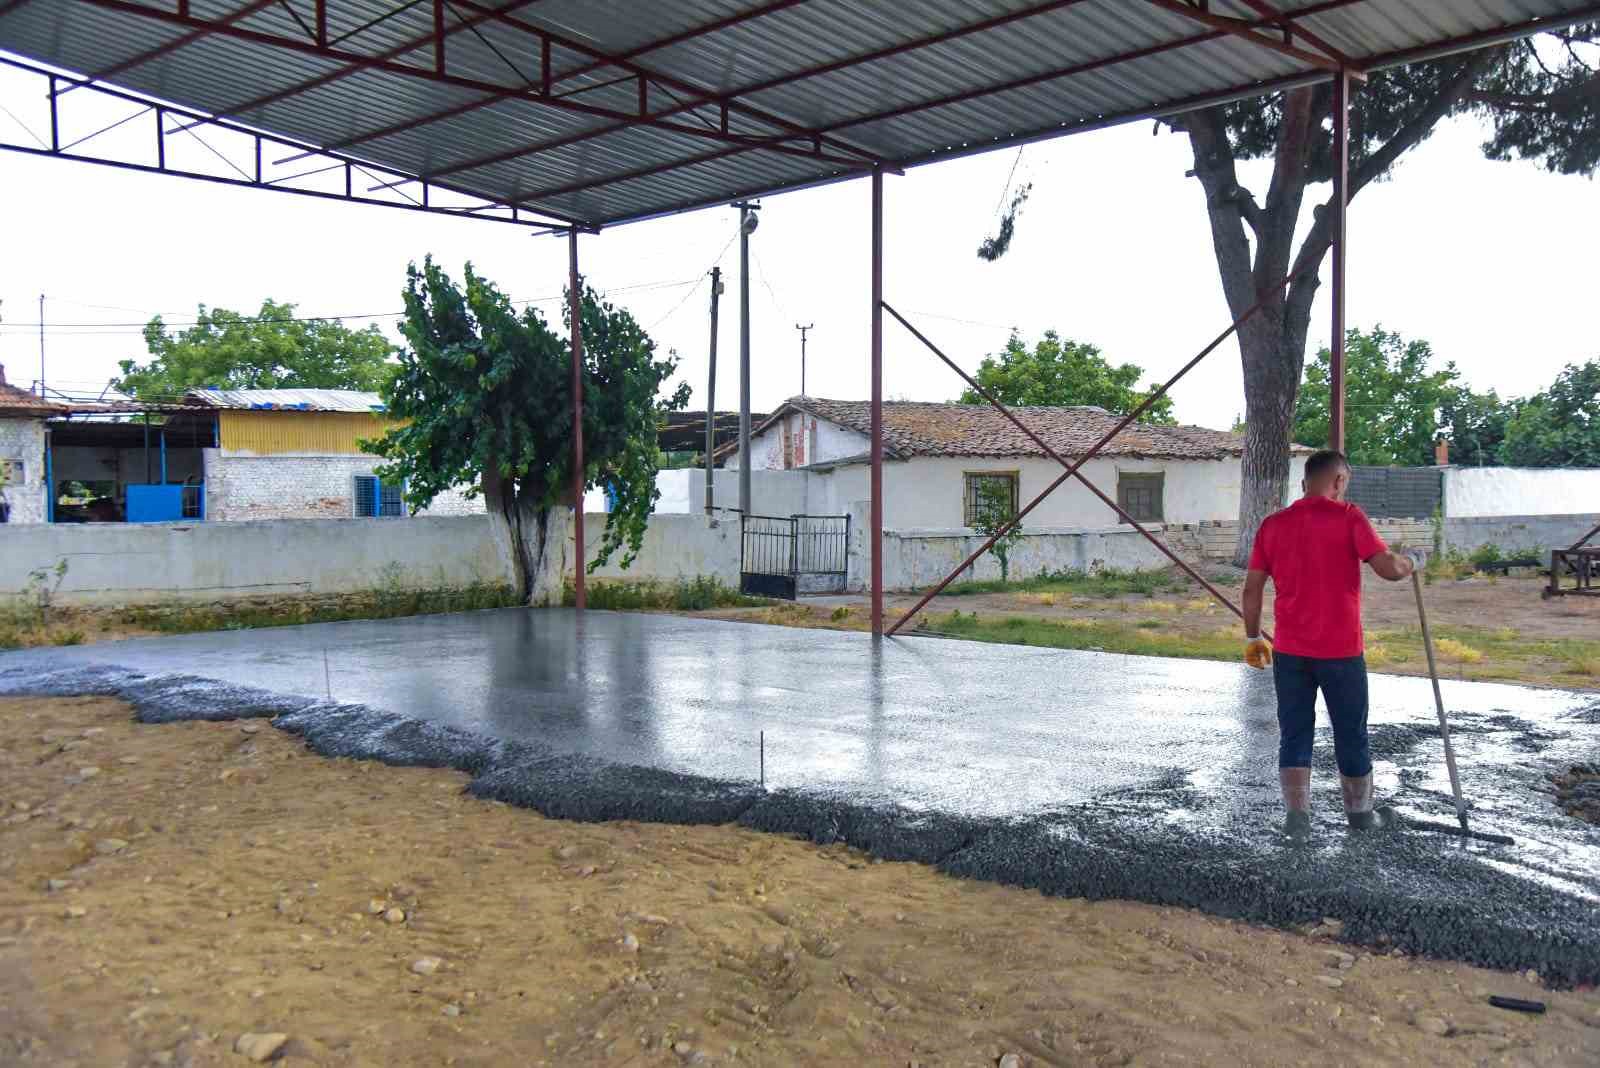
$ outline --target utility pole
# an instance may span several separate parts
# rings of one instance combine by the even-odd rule
[[[711,273],[710,332],[706,424],[704,508],[708,516],[714,515],[714,464],[716,407],[715,400],[717,344],[718,334],[718,300],[723,290],[719,266],[713,266]]]
[[[39,389],[39,395],[42,400],[46,397],[45,379],[46,375],[45,348],[45,295],[41,293],[39,299],[39,334],[40,356]]]
[[[751,417],[749,236],[757,229],[759,204],[751,202],[739,202],[733,205],[740,210],[740,270],[741,296],[740,315],[741,321],[739,445],[740,465],[740,513],[746,517],[751,514],[751,466],[750,447]]]
[[[803,325],[796,323],[796,329],[800,331],[801,339],[801,360],[800,395],[806,397],[806,333],[814,327],[814,323]]]

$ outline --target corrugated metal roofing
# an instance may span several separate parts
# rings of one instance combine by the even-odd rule
[[[253,389],[237,390],[193,389],[186,394],[186,400],[216,408],[243,410],[267,410],[370,413],[383,411],[384,406],[380,395],[374,392],[333,389]]]
[[[881,166],[894,169],[1325,79],[1331,61],[1371,69],[1481,45],[1600,14],[1594,0],[1233,0],[1186,7],[1180,0],[661,0],[620,4],[580,0],[453,0],[443,6],[443,57],[433,51],[435,5],[395,0],[326,0],[325,44],[309,24],[311,5],[251,0],[191,0],[186,17],[168,0],[11,0],[0,3],[0,47],[71,72],[102,75],[111,84],[550,217],[599,226],[836,180]]]

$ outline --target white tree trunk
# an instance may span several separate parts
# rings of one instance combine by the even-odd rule
[[[563,595],[563,584],[568,562],[568,537],[574,510],[568,507],[538,508],[532,504],[533,495],[525,490],[519,492],[514,483],[494,475],[485,475],[483,488],[494,541],[507,573],[523,601],[530,606],[560,606]]]

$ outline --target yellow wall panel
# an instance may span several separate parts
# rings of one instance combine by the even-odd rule
[[[360,454],[359,440],[379,438],[394,422],[374,413],[222,410],[220,414],[220,444],[223,450],[261,455],[292,453],[323,455]]]

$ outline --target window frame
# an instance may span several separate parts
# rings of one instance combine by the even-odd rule
[[[1116,497],[1118,505],[1139,523],[1166,523],[1164,495],[1166,471],[1128,471],[1118,470]],[[1142,514],[1140,508],[1134,507],[1128,491],[1133,490],[1147,492],[1150,485],[1154,485],[1154,514]]]
[[[1003,479],[1009,481],[1011,515],[1015,515],[1019,509],[1020,487],[1020,469],[1011,469],[1007,470],[973,470],[963,471],[963,499],[962,526],[974,530],[977,517],[978,495],[977,486],[980,481],[987,479]]]
[[[355,518],[406,518],[410,515],[405,503],[405,483],[386,483],[373,473],[354,473],[352,477],[352,513]],[[370,480],[372,485],[371,498],[373,510],[370,514],[361,512],[363,501],[362,480]],[[386,506],[398,506],[396,511],[385,511]],[[392,494],[390,501],[384,500],[387,494]]]

